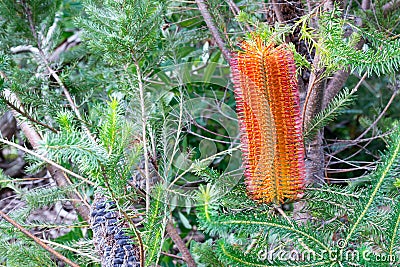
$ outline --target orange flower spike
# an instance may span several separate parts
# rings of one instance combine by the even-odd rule
[[[231,66],[235,88],[235,94],[241,132],[241,139],[247,189],[251,198],[262,203],[282,203],[287,199],[295,199],[304,187],[305,165],[299,101],[299,96],[296,79],[296,72],[293,54],[285,44],[276,47],[272,44],[266,46],[259,36],[242,43],[242,51],[232,57]]]

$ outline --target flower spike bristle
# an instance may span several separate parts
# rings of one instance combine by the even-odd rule
[[[285,44],[277,46],[271,43],[267,45],[258,37],[253,36],[252,40],[244,41],[241,45],[242,51],[233,56],[230,63],[232,71],[241,135],[242,150],[245,169],[245,179],[248,192],[251,198],[262,203],[282,203],[288,199],[296,199],[304,186],[305,169],[302,130],[296,72],[293,54]]]

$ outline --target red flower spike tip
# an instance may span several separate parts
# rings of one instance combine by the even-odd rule
[[[296,72],[293,54],[285,44],[278,46],[271,44],[266,46],[260,38],[256,37],[252,40],[243,42],[241,46],[244,51],[234,54],[230,63],[235,87],[235,95],[240,127],[243,157],[245,168],[245,177],[248,193],[251,198],[262,203],[282,203],[288,199],[295,199],[304,187],[305,165],[298,90],[297,85]]]

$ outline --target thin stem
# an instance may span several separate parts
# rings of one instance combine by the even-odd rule
[[[184,97],[180,96],[179,109],[179,116],[174,145],[172,150],[172,154],[170,155],[170,159],[167,167],[165,172],[167,178],[167,175],[172,167],[173,161],[178,150],[180,136],[182,132],[182,127],[183,109],[183,98]],[[174,182],[173,182],[169,185],[171,186]]]
[[[284,219],[285,218],[293,227],[294,225],[292,221],[284,212],[281,207],[275,204],[273,204],[274,209],[278,211]]]
[[[92,141],[96,142],[90,131],[84,123],[83,124],[84,120],[71,95],[68,90],[65,86],[61,79],[58,75],[49,65],[49,63],[44,54],[42,50],[39,50],[39,54],[40,54],[43,61],[46,66],[47,69],[51,75],[56,80],[58,84],[62,89],[64,94],[72,109],[77,117],[82,123],[82,127]]]
[[[138,82],[140,102],[141,113],[142,131],[142,139],[144,155],[145,174],[146,184],[146,213],[148,213],[150,209],[150,190],[151,190],[150,186],[149,163],[148,151],[147,144],[147,139],[146,135],[147,131],[147,120],[144,91],[144,85],[143,83],[141,70],[139,64],[135,58],[134,60],[134,64],[135,64]]]
[[[229,63],[231,58],[229,50],[226,47],[226,45],[222,38],[218,29],[214,23],[214,22],[211,15],[208,10],[208,8],[204,0],[196,0],[197,5],[203,18],[213,37],[217,45],[221,51],[225,59],[226,59]]]
[[[385,107],[372,124],[361,134],[355,139],[350,142],[352,143],[348,145],[350,146],[355,143],[359,142],[372,128],[376,126],[376,125],[381,119],[385,114],[392,103],[393,103],[394,99],[397,95],[398,91],[394,91],[392,94],[392,95]],[[347,148],[348,146],[346,146],[332,153],[332,155],[335,155],[341,152]],[[361,81],[362,80],[360,80],[359,85]],[[365,76],[364,74],[363,78]]]
[[[238,145],[238,146],[222,151],[215,154],[211,156],[206,158],[199,161],[199,164],[215,159],[215,157],[219,157],[217,156],[228,154],[241,148],[241,145]],[[195,166],[195,164],[192,164],[189,168],[184,171],[173,180],[170,184],[167,189],[170,190],[173,185],[187,173],[193,170]]]
[[[400,214],[398,214],[396,222],[394,228],[392,236],[390,241],[389,252],[390,257],[392,257],[393,253],[393,250],[395,246],[395,242],[397,237],[397,233],[400,227]],[[399,205],[398,203],[397,205]]]
[[[226,0],[226,1],[228,4],[232,12],[235,16],[238,16],[240,12],[240,10],[236,4],[233,0]],[[245,23],[245,27],[248,32],[252,32],[253,31],[249,24],[247,23]]]
[[[100,262],[98,258],[94,257],[91,255],[87,253],[84,253],[78,249],[75,249],[71,247],[58,243],[48,240],[40,239],[42,242],[48,244],[59,247],[64,249],[75,253],[79,255],[81,255],[85,257],[89,258],[95,262]]]
[[[79,265],[73,262],[55,250],[44,243],[43,243],[41,239],[38,238],[32,234],[26,229],[23,227],[10,217],[0,210],[0,216],[4,218],[5,220],[11,224],[28,237],[30,238],[36,243],[43,248],[49,252],[57,258],[67,264],[73,267],[79,267]]]
[[[54,133],[57,133],[58,131],[52,127],[48,125],[37,120],[24,111],[20,109],[16,106],[6,99],[4,99],[7,105],[18,113],[32,122],[42,126],[48,129]]]
[[[279,4],[276,0],[272,0],[272,4],[274,12],[276,16],[278,22],[283,23],[284,21],[283,15],[280,9]]]
[[[40,58],[51,75],[56,81],[63,91],[64,94],[72,109],[75,113],[78,119],[83,122],[84,121],[80,113],[80,112],[71,96],[61,79],[58,75],[50,66],[50,64],[42,48],[41,42],[36,31],[31,10],[25,1],[20,1],[23,7],[28,20],[30,29],[33,36],[37,42],[38,54]],[[84,123],[82,123],[82,127],[90,138],[94,141],[96,141],[91,134],[90,130],[88,129]]]
[[[35,152],[17,144],[2,138],[0,138],[0,142],[9,145],[27,153],[38,158],[39,159],[51,165],[64,172],[69,174],[74,177],[79,179],[88,184],[95,186],[96,184],[77,174],[65,168],[53,161]]]

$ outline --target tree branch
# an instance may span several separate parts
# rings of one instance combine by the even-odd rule
[[[221,36],[218,29],[214,23],[210,13],[209,14],[208,8],[204,0],[196,0],[197,5],[203,18],[213,37],[217,45],[221,51],[225,59],[229,62],[230,62],[230,58],[231,58],[229,50],[226,47],[226,45]]]
[[[31,116],[27,113],[17,107],[12,103],[8,100],[4,98],[5,101],[7,105],[22,116],[26,118],[32,122],[42,126],[48,129],[54,133],[57,133],[58,131],[52,127],[48,125],[37,120]]]
[[[329,81],[326,89],[324,93],[322,108],[325,108],[331,101],[339,92],[342,89],[350,74],[350,72],[347,68],[347,70],[341,70],[337,71]],[[357,44],[354,49],[360,50],[364,44],[365,43],[363,39],[361,39]]]
[[[196,267],[197,265],[194,260],[190,253],[190,252],[179,235],[176,229],[173,225],[172,221],[169,221],[166,226],[166,230],[168,234],[176,245],[181,253],[183,258],[187,264],[188,267]]]
[[[151,191],[150,185],[149,162],[147,138],[147,119],[146,110],[145,97],[144,86],[142,78],[142,75],[139,64],[135,58],[133,58],[136,69],[136,72],[138,81],[139,93],[141,113],[142,134],[143,152],[145,169],[146,189],[146,213],[148,213],[150,209],[150,189]]]
[[[4,219],[15,227],[19,230],[24,234],[30,238],[36,243],[47,251],[53,255],[58,259],[69,265],[73,267],[80,267],[79,265],[73,262],[52,248],[44,243],[38,238],[32,234],[26,229],[23,227],[10,217],[0,210],[0,216],[4,218]]]
[[[238,16],[240,12],[240,10],[236,4],[235,4],[233,0],[226,0],[226,1],[228,4],[232,12],[235,16]],[[252,29],[248,23],[243,23],[246,25],[244,25],[247,31],[250,32],[252,31]]]
[[[276,16],[278,22],[283,23],[284,21],[283,15],[279,6],[279,2],[278,4],[277,0],[272,0],[272,4],[274,12]]]
[[[384,16],[387,16],[388,13],[391,12],[400,7],[400,0],[393,0],[387,3],[382,7]]]
[[[75,192],[69,193],[69,196],[72,200],[74,207],[79,215],[81,215],[84,220],[89,221],[89,206],[76,189]],[[72,184],[69,180],[67,176],[63,171],[56,167],[48,163],[47,168],[53,178],[56,182],[58,187],[64,187],[68,186]],[[21,129],[31,145],[34,148],[38,147],[39,143],[42,139],[40,135],[28,124],[25,121],[20,124]],[[8,90],[6,90],[2,93],[5,97],[11,100],[11,102],[19,104],[21,110],[23,110],[22,106],[19,100],[15,94]],[[12,110],[16,119],[17,119],[17,115],[16,111]]]

